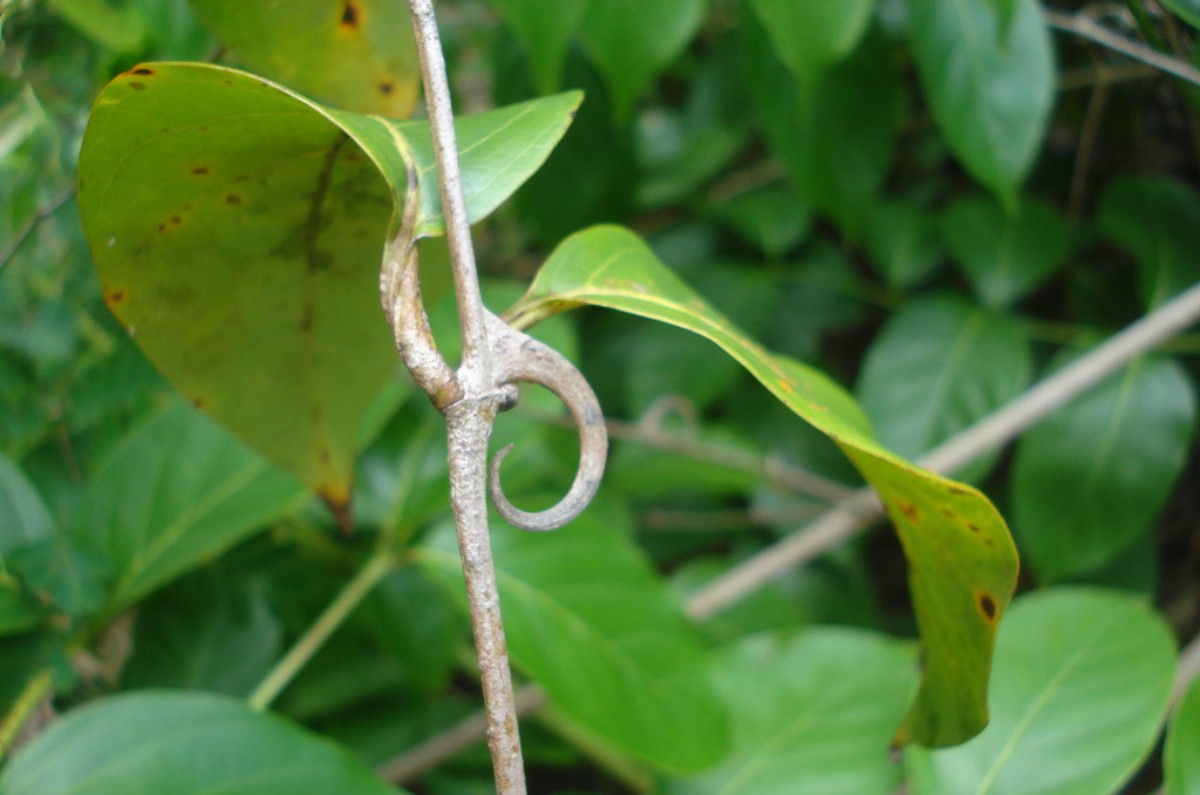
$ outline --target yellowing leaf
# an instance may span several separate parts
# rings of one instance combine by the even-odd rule
[[[418,236],[440,234],[443,224],[435,179],[422,179],[434,169],[427,122],[401,122],[329,110],[277,85],[237,70],[207,65],[162,63],[139,66],[110,82],[96,102],[80,155],[80,209],[108,305],[151,359],[190,400],[339,509],[349,500],[353,460],[360,447],[360,427],[378,395],[400,365],[379,301],[378,276],[389,225],[409,194],[418,203]],[[469,216],[475,221],[489,213],[538,168],[565,130],[581,96],[576,91],[460,120],[458,129]]]
[[[996,629],[1014,590],[1018,559],[1007,529],[993,505],[978,491],[916,467],[882,448],[874,439],[860,408],[844,390],[816,369],[767,351],[742,333],[676,278],[637,236],[620,227],[605,226],[588,229],[564,241],[541,270],[526,296],[508,314],[522,326],[557,312],[583,305],[605,306],[685,328],[710,339],[740,363],[790,409],[837,442],[881,496],[899,534],[909,562],[912,593],[924,647],[924,674],[918,695],[896,739],[937,746],[959,743],[979,733],[987,722],[986,690]]]
[[[392,0],[290,0],[286,3],[232,2],[225,0],[190,0],[198,18],[250,68],[313,98],[350,111],[400,118],[410,115],[419,97],[420,75],[415,42],[405,3]]]

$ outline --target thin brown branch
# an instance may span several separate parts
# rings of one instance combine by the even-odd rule
[[[1162,53],[1146,45],[1115,33],[1102,25],[1086,12],[1071,14],[1049,9],[1043,9],[1044,18],[1051,27],[1084,38],[1192,84],[1200,86],[1200,71],[1189,63]]]
[[[755,506],[745,510],[690,511],[652,510],[642,515],[640,525],[649,531],[668,532],[718,532],[736,529],[744,529],[774,525],[797,525],[810,521],[824,511],[824,506],[809,504],[787,504],[776,506]]]
[[[0,272],[5,268],[40,224],[51,216],[75,196],[77,190],[73,187],[64,191],[52,199],[44,206],[38,209],[25,223],[10,242],[0,253]]]
[[[664,421],[666,418],[659,409],[665,404],[663,400],[650,407],[641,419],[631,422],[610,418],[605,421],[609,436],[753,476],[784,492],[813,497],[825,502],[835,503],[853,495],[854,489],[838,482],[789,464],[777,456],[763,456],[754,452],[703,440],[696,436],[689,422],[683,431],[669,430]],[[566,425],[571,421],[559,415],[531,410],[525,413],[538,422]]]

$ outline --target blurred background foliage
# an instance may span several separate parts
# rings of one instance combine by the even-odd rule
[[[439,7],[459,113],[475,112],[569,87],[587,97],[563,143],[513,200],[475,231],[488,304],[498,311],[514,301],[549,251],[568,234],[599,221],[628,224],[689,284],[767,347],[818,365],[857,396],[886,446],[916,458],[1200,278],[1200,89],[1062,30],[1080,12],[1182,64],[1194,61],[1195,3],[1140,0],[1089,7],[1024,0],[796,0],[445,0]],[[1167,774],[1168,794],[1200,792],[1200,707],[1195,688],[1172,722],[1164,757],[1153,754],[1167,717],[1177,651],[1200,630],[1200,523],[1195,446],[1197,335],[1186,332],[959,474],[984,489],[1009,520],[1024,560],[1019,599],[999,641],[989,734],[950,752],[909,751],[898,765],[886,750],[914,682],[914,628],[899,545],[881,526],[691,625],[682,605],[701,585],[800,528],[861,482],[844,457],[703,340],[669,327],[592,310],[541,325],[537,332],[581,365],[614,423],[614,448],[602,495],[583,523],[553,539],[497,537],[502,573],[515,584],[506,599],[517,667],[553,697],[523,728],[533,792],[891,792],[905,779],[913,793],[1020,792],[1152,792]],[[106,309],[74,205],[76,158],[92,101],[108,79],[144,60],[199,60],[248,67],[328,102],[371,109],[377,94],[341,98],[338,87],[399,77],[384,112],[411,106],[411,60],[379,58],[370,76],[309,85],[302,65],[325,45],[297,34],[246,35],[246,19],[221,20],[221,4],[178,0],[8,0],[0,9],[0,677],[1,743],[41,721],[43,697],[60,713],[122,693],[157,687],[247,697],[360,566],[379,534],[393,534],[402,559],[283,692],[276,710],[379,767],[477,710],[468,624],[450,582],[444,441],[432,410],[403,377],[380,400],[373,439],[358,463],[352,536],[293,482],[181,402]],[[519,440],[506,471],[511,493],[548,500],[568,485],[577,451],[552,399],[535,394],[498,425],[496,446]],[[473,793],[491,787],[487,756],[478,744],[410,780],[414,792]],[[614,703],[589,675],[595,644],[614,649],[641,701]],[[0,793],[51,792],[22,777],[20,754],[0,781]],[[336,22],[373,4],[307,2],[297,17],[333,6]],[[431,313],[451,337],[454,308],[443,300]],[[638,716],[672,715],[678,736]]]

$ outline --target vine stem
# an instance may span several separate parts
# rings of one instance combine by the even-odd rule
[[[394,560],[389,550],[381,548],[367,560],[365,564],[321,614],[317,619],[271,670],[248,698],[251,708],[260,711],[265,710],[311,659],[374,587],[393,570]]]
[[[493,765],[497,795],[523,795],[527,791],[515,703],[490,542],[487,509],[487,447],[496,413],[515,402],[515,387],[506,391],[493,377],[493,352],[488,339],[487,313],[482,303],[459,163],[451,99],[444,58],[432,0],[408,0],[420,60],[438,170],[439,182],[458,308],[463,360],[455,376],[462,398],[441,408],[447,425],[451,502],[454,512],[484,699],[488,742]]]

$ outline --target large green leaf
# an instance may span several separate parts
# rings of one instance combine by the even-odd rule
[[[958,159],[978,181],[994,192],[1006,205],[1015,206],[1016,191],[1040,150],[1054,94],[1055,70],[1047,28],[1036,0],[1015,0],[1011,18],[1006,24],[996,4],[974,0],[910,0],[909,34],[924,90],[935,119]]]
[[[912,287],[930,276],[942,262],[944,255],[939,227],[933,214],[910,202],[882,202],[874,207],[867,222],[865,243],[875,266],[885,277],[889,285],[899,288]]]
[[[672,782],[671,795],[790,795],[819,792],[823,795],[892,795],[900,781],[900,773],[889,752],[892,728],[902,718],[915,678],[915,656],[910,645],[855,630],[816,627],[789,639],[762,634],[743,639],[722,655],[717,667],[718,682],[733,710],[734,753],[724,764],[694,780]]]
[[[305,497],[300,485],[186,405],[176,405],[131,431],[90,478],[70,529],[72,540],[81,549],[108,562],[116,580],[109,597],[109,611],[116,613],[161,585],[243,539]]]
[[[1016,601],[999,635],[991,698],[992,722],[978,738],[958,748],[935,751],[912,749],[906,753],[912,795],[971,793],[978,795],[1105,795],[1116,792],[1152,749],[1165,714],[1175,666],[1174,640],[1163,619],[1139,599],[1097,590],[1044,590]]]
[[[1015,552],[1003,520],[984,496],[973,489],[919,469],[884,449],[873,438],[864,416],[852,398],[826,376],[805,365],[767,352],[708,306],[665,267],[639,238],[623,228],[605,226],[588,229],[564,241],[543,267],[525,297],[509,312],[514,321],[526,326],[547,315],[585,304],[604,306],[679,326],[707,337],[738,361],[786,406],[836,441],[879,492],[905,546],[917,616],[926,648],[925,676],[915,703],[896,739],[938,745],[958,743],[980,731],[986,722],[986,686],[995,631],[1014,589],[1017,564]]]
[[[1046,417],[1022,436],[1016,450],[1011,489],[1012,519],[1023,552],[1038,575],[1048,581],[1095,572],[1113,560],[1141,534],[1150,532],[1154,519],[1166,501],[1188,457],[1195,423],[1196,397],[1188,375],[1172,360],[1138,359],[1107,381]]]
[[[742,33],[740,53],[749,95],[771,147],[785,163],[802,196],[818,208],[831,214],[852,233],[858,232],[891,164],[895,137],[903,121],[904,93],[894,62],[879,31],[870,31],[852,55],[802,84],[774,53],[768,35],[755,18],[747,16],[740,25]]]
[[[1200,196],[1189,186],[1167,177],[1123,177],[1113,181],[1101,196],[1097,222],[1101,234],[1132,253],[1138,261],[1139,290],[1143,305],[1149,310],[1200,280],[1200,261],[1195,254],[1200,248]]]
[[[117,695],[78,709],[59,720],[16,757],[0,779],[0,795],[148,795],[161,792],[178,795],[320,795],[395,795],[398,791],[378,780],[365,765],[335,744],[280,718],[251,710],[244,702],[217,695],[163,692]]]
[[[26,631],[37,625],[40,613],[24,591],[21,581],[12,576],[13,561],[10,556],[28,546],[54,543],[55,524],[38,492],[21,471],[6,456],[0,455],[0,636]]]
[[[558,0],[548,3],[543,0],[493,0],[508,24],[513,29],[525,52],[536,84],[543,94],[557,90],[560,85],[564,63],[569,46],[581,24],[589,6],[589,0]]]
[[[392,0],[291,0],[287,3],[231,2],[224,0],[189,0],[201,22],[253,70],[316,99],[347,110],[399,118],[410,115],[418,99],[420,75],[416,46],[406,4]]]
[[[845,58],[855,47],[866,30],[875,4],[875,0],[844,0],[832,3],[827,0],[750,0],[750,6],[759,17],[780,56],[801,80],[810,80],[824,68]]]
[[[884,445],[902,456],[916,458],[1014,398],[1029,382],[1032,368],[1029,349],[1019,327],[1008,317],[979,308],[956,296],[937,296],[909,302],[885,325],[868,350],[859,379],[857,392]],[[968,469],[967,479],[978,479],[994,456]]]
[[[682,609],[629,536],[622,520],[598,515],[598,505],[567,527],[551,536],[499,531],[493,535],[499,588],[503,604],[509,653],[516,664],[544,687],[555,707],[589,733],[661,768],[691,773],[715,764],[728,750],[724,710],[708,677],[708,659]],[[463,600],[461,566],[453,533],[447,528],[420,551],[420,559],[437,577],[453,583]]]
[[[5,456],[0,454],[0,567],[5,556],[17,547],[52,537],[55,531],[55,524],[38,492],[16,465]]]
[[[973,286],[975,293],[984,304],[995,309],[1004,308],[1037,286],[1063,265],[1075,246],[1076,235],[1068,221],[1049,204],[1033,199],[1023,199],[1018,210],[1009,213],[992,199],[980,196],[962,199],[950,205],[942,215],[943,235],[952,255]]]
[[[627,118],[637,97],[660,71],[679,55],[698,30],[706,10],[705,0],[592,0],[585,15],[580,33],[584,47],[607,81],[615,113],[620,118]]]
[[[283,628],[267,603],[263,580],[233,579],[216,572],[201,570],[139,606],[133,641],[133,653],[122,672],[121,682],[124,689],[165,687],[211,691],[245,698],[276,662],[283,647]]]
[[[1163,763],[1165,771],[1165,795],[1200,795],[1200,678],[1192,682],[1175,713],[1168,734]]]
[[[95,104],[80,156],[80,208],[109,306],[158,367],[193,402],[339,508],[346,505],[364,417],[399,363],[378,299],[378,274],[389,224],[407,194],[418,198],[417,235],[437,235],[443,227],[427,122],[400,123],[324,109],[279,86],[238,71],[197,64],[151,64],[135,68],[110,82]],[[576,92],[460,120],[459,137],[469,213],[474,221],[488,214],[539,166],[562,134],[580,97]],[[410,168],[418,184],[406,184]]]

